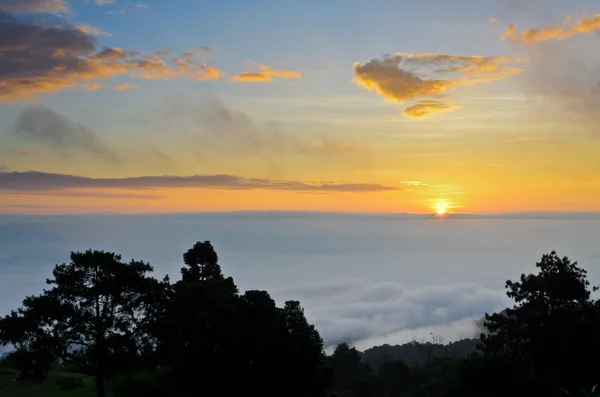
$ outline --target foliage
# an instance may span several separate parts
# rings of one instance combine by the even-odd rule
[[[72,253],[70,265],[57,265],[48,284],[51,288],[38,295],[24,298],[23,306],[0,320],[0,343],[11,343],[17,348],[2,364],[4,369],[0,374],[0,394],[9,397],[36,395],[71,397],[103,396],[118,397],[195,397],[217,391],[221,395],[315,397],[491,397],[517,394],[597,396],[598,392],[592,388],[598,380],[592,363],[600,353],[600,302],[591,298],[592,292],[584,270],[553,252],[542,257],[536,274],[522,275],[518,282],[506,281],[507,294],[516,304],[496,314],[486,314],[480,340],[464,340],[447,344],[434,333],[431,341],[416,341],[400,346],[379,346],[362,353],[347,343],[338,344],[330,357],[325,356],[320,333],[308,322],[300,301],[287,301],[280,308],[267,291],[251,290],[240,293],[232,278],[223,275],[216,253],[210,241],[197,242],[184,254],[181,278],[172,284],[168,277],[160,281],[150,276],[151,266],[141,261],[122,262],[120,255],[99,251]],[[27,385],[12,384],[16,377],[29,380]],[[577,391],[568,394],[560,389]]]
[[[14,344],[25,361],[34,360],[47,362],[53,358],[59,358],[65,362],[76,365],[94,374],[96,378],[98,397],[105,397],[104,380],[111,371],[135,355],[135,348],[147,342],[148,335],[145,331],[147,294],[157,284],[156,280],[146,277],[146,273],[151,271],[152,267],[144,262],[134,261],[123,263],[119,255],[107,252],[90,250],[83,253],[71,253],[71,264],[57,265],[53,272],[54,279],[47,280],[47,284],[54,287],[40,295],[27,297],[23,302],[23,307],[0,320],[0,340]]]
[[[63,377],[57,379],[56,382],[60,387],[63,390],[70,390],[78,388],[83,387],[83,380],[81,376],[77,375],[71,375]]]
[[[538,274],[521,275],[520,282],[506,281],[507,295],[517,303],[502,314],[486,314],[484,324],[491,333],[481,335],[481,348],[486,353],[517,357],[527,357],[531,377],[541,382],[552,382],[558,386],[570,389],[577,385],[591,386],[597,379],[589,365],[600,353],[600,345],[596,336],[600,325],[600,314],[596,302],[590,299],[591,293],[585,270],[578,267],[577,262],[571,262],[567,257],[560,258],[553,252],[543,256],[536,266],[539,270]]]

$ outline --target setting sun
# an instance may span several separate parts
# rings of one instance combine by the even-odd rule
[[[436,211],[437,215],[445,215],[447,212],[447,204],[445,203],[438,203],[436,207]]]

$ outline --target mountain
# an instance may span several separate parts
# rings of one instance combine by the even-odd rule
[[[400,359],[410,366],[420,365],[436,357],[465,357],[477,351],[476,347],[480,339],[463,339],[458,341],[447,344],[434,344],[430,342],[420,343],[413,342],[394,346],[386,344],[368,349],[363,352],[362,357],[363,361],[375,368],[386,362]]]

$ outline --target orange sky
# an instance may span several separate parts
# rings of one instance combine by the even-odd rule
[[[275,53],[276,36],[259,51],[234,34],[210,46],[170,25],[166,39],[180,44],[170,49],[150,47],[145,38],[127,36],[126,18],[117,26],[108,11],[102,17],[69,2],[44,0],[35,8],[15,6],[7,11],[16,18],[2,28],[18,50],[5,53],[6,71],[0,71],[0,213],[184,212],[246,210],[282,210],[431,213],[442,207],[449,212],[493,213],[523,211],[600,211],[600,105],[598,59],[590,49],[599,47],[600,16],[592,9],[564,9],[541,17],[535,9],[524,10],[533,18],[528,25],[507,6],[492,18],[479,7],[460,17],[461,29],[450,29],[456,21],[428,28],[413,23],[399,30],[425,29],[415,40],[386,38],[378,41],[364,33],[373,45],[335,53],[336,42],[347,36],[317,21],[305,37],[322,34],[321,46],[310,55],[299,38],[282,53]],[[61,29],[66,40],[57,47],[45,52],[43,38]],[[136,28],[144,30],[143,18],[152,18],[152,7],[140,7]],[[378,27],[384,15],[373,11],[363,16],[367,25]],[[62,23],[54,26],[27,17],[46,13]],[[18,61],[42,53],[50,54],[24,69]],[[28,41],[11,30],[39,35],[40,41]],[[289,29],[302,28],[290,18]]]

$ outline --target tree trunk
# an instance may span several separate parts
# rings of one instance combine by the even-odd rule
[[[98,369],[96,373],[95,380],[96,378],[96,387],[97,397],[105,397],[105,390],[104,375],[102,370]]]

